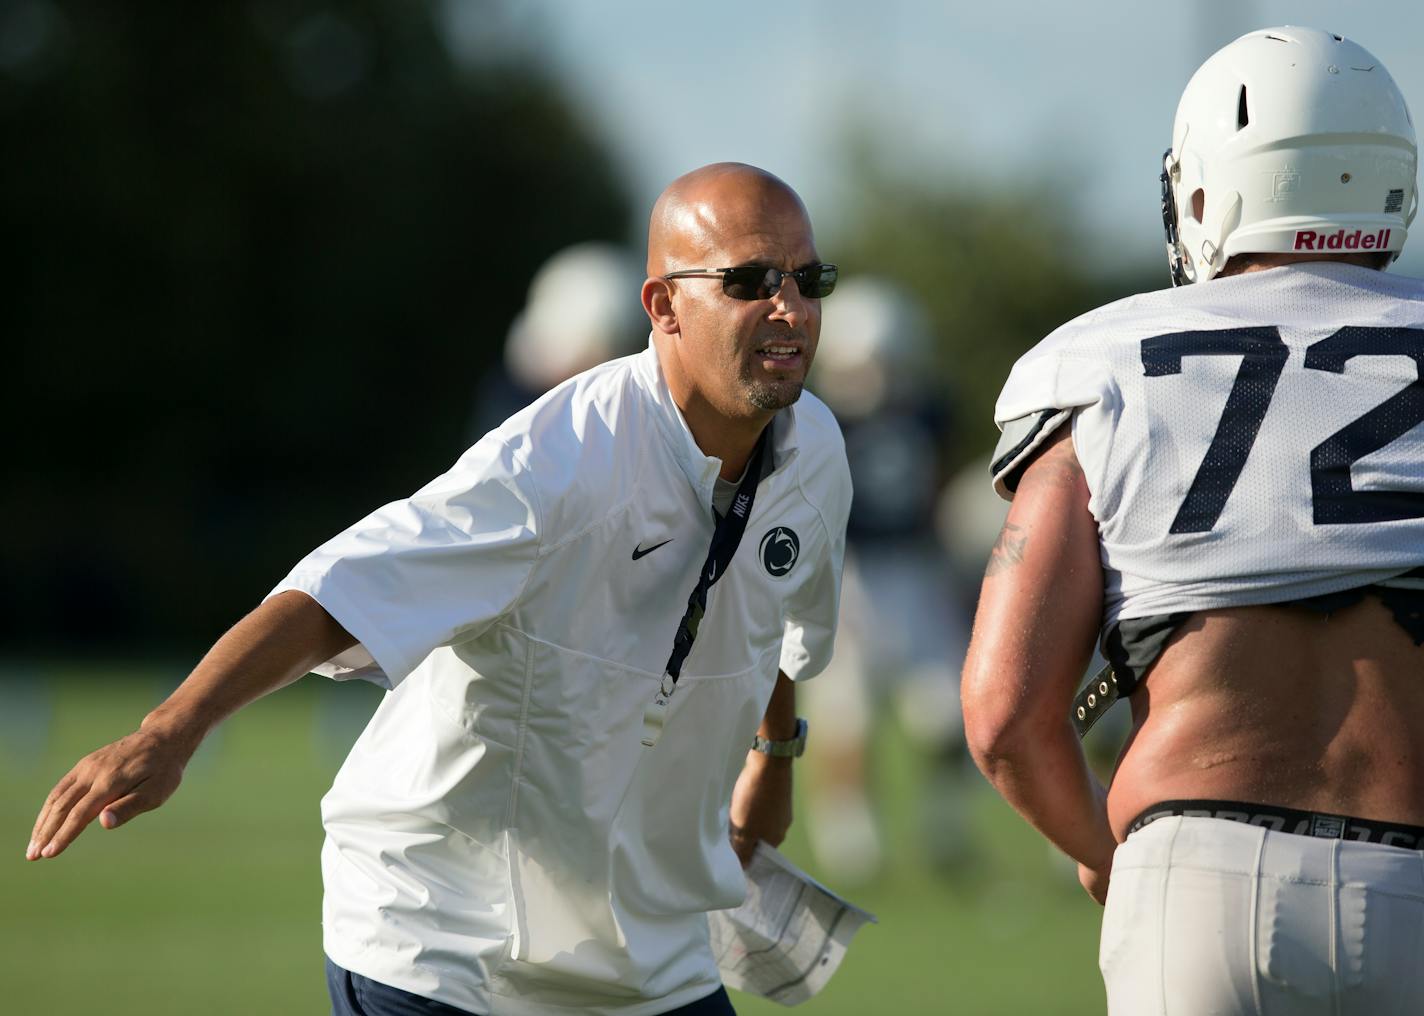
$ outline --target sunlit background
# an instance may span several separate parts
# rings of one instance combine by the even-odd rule
[[[783,176],[807,199],[823,256],[842,265],[844,288],[829,299],[816,388],[841,415],[861,480],[840,656],[807,698],[816,750],[799,768],[800,817],[787,853],[882,918],[862,935],[813,1012],[1101,1013],[1095,958],[1098,912],[1060,861],[993,798],[957,744],[954,683],[977,576],[1000,517],[981,466],[995,439],[991,404],[1013,359],[1059,323],[1106,300],[1166,284],[1157,177],[1177,98],[1192,70],[1212,51],[1248,29],[1289,22],[1331,29],[1361,42],[1388,66],[1417,110],[1424,105],[1423,8],[1310,2],[1021,4],[654,2],[339,0],[169,6],[0,0],[0,328],[10,360],[0,492],[0,812],[0,1011],[66,1013],[322,1012],[317,801],[374,702],[374,690],[306,681],[237,717],[204,746],[173,803],[118,833],[90,832],[60,862],[25,866],[21,854],[45,791],[81,754],[132,729],[209,645],[318,541],[446,468],[475,437],[567,371],[643,345],[636,295],[644,219],[655,194],[673,177],[712,160],[750,161]],[[535,275],[560,250],[588,243],[576,266]],[[1424,243],[1394,269],[1419,275]],[[863,494],[875,485],[905,493],[883,504]],[[764,1014],[776,1007],[739,996],[740,1011]]]

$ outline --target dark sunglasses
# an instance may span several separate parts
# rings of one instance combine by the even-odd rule
[[[721,278],[723,292],[734,299],[746,301],[767,300],[778,293],[785,279],[793,279],[801,296],[808,299],[819,299],[829,295],[834,290],[838,277],[837,265],[823,264],[810,265],[788,272],[769,266],[755,265],[720,268],[702,268],[682,270],[664,275],[664,279],[691,278]]]

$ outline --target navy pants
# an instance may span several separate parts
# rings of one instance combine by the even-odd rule
[[[326,959],[327,984],[332,1002],[332,1016],[475,1016],[467,1011],[386,985],[346,970]],[[700,1000],[667,1012],[669,1016],[736,1016],[724,987],[715,992]]]

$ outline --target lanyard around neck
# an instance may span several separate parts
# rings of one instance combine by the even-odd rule
[[[718,517],[707,556],[674,637],[672,649],[656,697],[645,707],[642,740],[644,747],[653,747],[657,742],[665,722],[668,704],[676,688],[682,668],[691,650],[707,607],[708,590],[726,571],[743,537],[761,478],[770,425],[762,431],[727,515]]]

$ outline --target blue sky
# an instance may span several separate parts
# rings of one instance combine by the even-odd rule
[[[839,153],[849,124],[870,125],[884,155],[917,171],[964,180],[1027,181],[1051,172],[1080,227],[1081,245],[1064,256],[1122,266],[1146,257],[1162,261],[1157,175],[1178,97],[1192,71],[1215,49],[1252,28],[1293,23],[1331,29],[1362,43],[1389,67],[1416,112],[1424,111],[1424,63],[1414,57],[1424,34],[1424,4],[1207,0],[1173,5],[1116,0],[1071,4],[1043,0],[971,4],[876,0],[680,3],[669,0],[517,0],[501,9],[468,0],[447,0],[452,40],[471,52],[516,44],[552,69],[618,158],[641,216],[666,181],[693,167],[725,158],[755,163],[782,175],[806,197],[822,238],[835,237]],[[1400,268],[1424,275],[1424,243],[1415,240]]]

